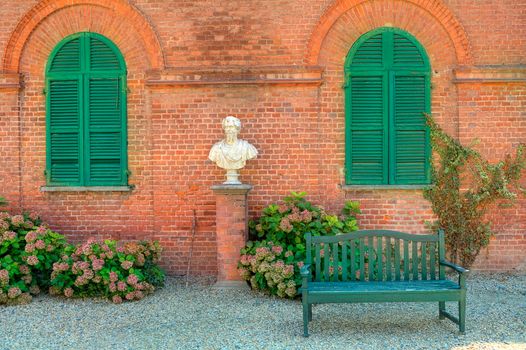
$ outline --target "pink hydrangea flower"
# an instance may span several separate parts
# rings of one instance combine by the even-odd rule
[[[2,284],[7,285],[7,284],[9,281],[9,272],[7,270],[3,269],[1,270],[0,271],[0,285]]]
[[[29,267],[26,265],[20,265],[19,269],[21,273],[24,273],[22,274],[27,275],[29,272],[30,274]]]
[[[138,282],[138,277],[134,274],[130,274],[127,279],[127,283],[131,285],[136,285]]]
[[[69,287],[64,290],[64,294],[67,298],[71,298],[73,296],[74,292],[74,290],[70,287]]]
[[[112,297],[112,302],[116,304],[121,304],[123,300],[122,299],[120,296],[116,295]]]
[[[100,259],[96,259],[92,261],[92,266],[94,271],[98,271],[102,269],[105,263],[104,260]]]
[[[118,280],[118,276],[117,273],[112,271],[111,273],[110,271],[109,278],[111,282],[116,282]]]
[[[109,289],[111,293],[112,291],[112,293],[116,291],[117,289],[117,288],[116,284],[112,282],[111,284],[110,282]]]
[[[0,220],[0,231],[4,231],[8,229],[10,225],[6,221],[2,220]]]
[[[279,255],[280,254],[283,252],[283,248],[280,246],[273,246],[272,248],[272,252]]]
[[[8,297],[11,299],[13,299],[17,297],[22,293],[21,290],[17,287],[11,287],[8,291]]]
[[[27,264],[33,266],[37,265],[39,262],[39,261],[38,257],[34,255],[31,255],[27,257]]]
[[[120,291],[125,291],[127,288],[127,286],[125,282],[121,281],[120,280],[117,284],[117,289]]]
[[[121,267],[126,270],[130,269],[133,265],[133,262],[129,261],[125,261],[121,263]]]
[[[19,269],[22,274],[29,274],[30,272],[30,270],[28,266],[26,265],[21,265],[20,264]]]
[[[127,300],[133,300],[134,298],[134,293],[132,292],[128,293],[127,293],[125,297]]]
[[[37,233],[35,231],[31,231],[26,234],[25,239],[26,242],[30,243],[34,242],[37,238]]]
[[[24,224],[25,221],[23,216],[21,215],[15,215],[11,217],[11,222],[13,226],[19,226],[23,224]]]
[[[39,240],[35,242],[35,247],[38,249],[44,249],[46,247],[46,243],[44,243],[44,241],[40,239]]]
[[[6,231],[3,236],[5,240],[12,240],[16,239],[17,235],[17,233],[13,231]]]
[[[145,256],[142,254],[140,252],[137,256],[137,263],[139,266],[143,266],[145,262]]]
[[[289,209],[288,205],[284,204],[280,204],[282,205],[279,205],[278,209],[279,213],[283,214],[284,213],[289,210]]]
[[[281,230],[288,233],[292,231],[293,227],[290,222],[287,218],[283,218],[280,223],[280,226],[279,226]]]
[[[85,271],[84,269],[84,274],[81,276],[88,280],[92,279],[94,276],[94,271],[90,269],[86,269]]]
[[[35,243],[35,247],[38,249],[44,249],[46,247],[45,242],[41,240],[37,240]]]
[[[38,226],[36,230],[37,234],[43,234],[47,232],[47,227],[43,225],[39,225],[41,226]]]
[[[35,244],[29,243],[31,244],[27,244],[25,248],[25,252],[29,253],[33,253],[35,249]]]

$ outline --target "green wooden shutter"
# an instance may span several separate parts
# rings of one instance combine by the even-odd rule
[[[123,168],[123,162],[124,158],[122,120],[121,81],[119,78],[99,78],[91,77],[88,83],[89,97],[87,128],[89,144],[88,150],[88,159],[87,174],[90,185],[119,185],[125,183]]]
[[[428,174],[429,170],[428,154],[429,136],[423,112],[429,110],[427,103],[429,99],[427,95],[429,90],[427,75],[405,75],[401,73],[395,73],[391,75],[392,101],[392,123],[390,135],[392,142],[392,148],[390,182],[394,184],[423,184],[428,182],[429,178]]]
[[[118,71],[122,70],[121,64],[119,59],[115,52],[103,41],[95,37],[89,37],[90,67],[90,71]]]
[[[387,91],[387,80],[385,75],[368,76],[355,74],[350,76],[348,107],[352,116],[348,129],[350,142],[348,152],[348,180],[356,184],[381,184],[387,182],[387,135],[386,131],[387,119],[387,101],[386,97]]]
[[[80,120],[81,108],[80,89],[81,83],[80,79],[66,79],[50,78],[48,81],[47,95],[48,103],[48,120],[47,125],[48,147],[47,152],[48,172],[47,176],[49,184],[60,185],[80,185],[82,178],[80,167],[81,167],[81,129]]]
[[[429,182],[429,166],[428,162],[429,154],[429,136],[423,112],[430,112],[429,101],[429,71],[422,52],[415,43],[406,36],[396,32],[390,34],[393,38],[393,59],[390,77],[390,112],[390,131],[391,149],[390,184],[423,184]]]
[[[62,73],[67,72],[80,72],[81,68],[81,37],[77,37],[65,43],[56,53],[52,58],[47,71],[53,73],[58,72]]]

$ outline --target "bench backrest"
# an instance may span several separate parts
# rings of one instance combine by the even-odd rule
[[[359,281],[426,280],[445,279],[444,267],[439,264],[439,260],[444,258],[445,254],[444,241],[444,233],[440,229],[437,235],[423,235],[384,230],[364,230],[335,236],[313,236],[309,233],[306,234],[307,257],[305,263],[312,264],[313,280],[318,282]]]

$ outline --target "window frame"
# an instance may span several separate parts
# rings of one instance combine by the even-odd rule
[[[429,58],[424,48],[414,36],[404,30],[393,27],[380,27],[361,35],[352,46],[346,57],[344,65],[344,78],[345,126],[345,186],[361,185],[386,187],[430,185],[431,181],[431,149],[429,128],[425,125],[425,142],[424,146],[425,164],[425,181],[395,181],[396,160],[395,156],[394,97],[394,78],[398,75],[406,76],[415,75],[424,77],[424,93],[425,113],[431,113],[431,67]],[[381,76],[384,83],[382,90],[385,95],[383,109],[385,114],[383,118],[383,135],[384,145],[383,152],[384,156],[382,169],[383,179],[381,183],[373,182],[366,180],[352,180],[352,154],[351,150],[352,144],[351,130],[352,118],[351,102],[352,94],[350,90],[351,86],[351,78],[357,76]],[[364,43],[372,37],[383,33],[393,33],[386,36],[387,40],[382,40],[382,54],[383,60],[381,66],[373,64],[368,65],[363,64],[359,67],[351,67],[354,56]],[[423,61],[423,65],[409,65],[397,66],[391,64],[394,53],[393,38],[395,34],[401,35],[412,43],[418,50]]]
[[[48,58],[45,69],[45,85],[46,121],[46,186],[52,189],[54,187],[58,188],[75,187],[88,189],[89,188],[128,186],[128,154],[127,115],[127,70],[124,58],[117,46],[109,39],[100,34],[92,32],[79,32],[65,37],[55,46]],[[90,99],[88,86],[92,77],[97,78],[114,78],[119,81],[120,88],[118,94],[118,98],[121,106],[120,115],[120,130],[121,134],[120,145],[120,163],[121,181],[114,181],[102,182],[89,180],[89,171],[91,164],[89,153],[90,147],[89,134],[90,130],[89,121],[89,111]],[[77,80],[79,88],[78,106],[79,112],[79,182],[62,182],[52,181],[51,133],[51,95],[50,85],[52,80]],[[118,70],[90,70],[90,38],[95,38],[105,44],[114,54],[120,66]],[[68,72],[63,71],[51,72],[52,64],[56,56],[66,44],[75,39],[80,39],[79,57],[80,61],[80,70]]]

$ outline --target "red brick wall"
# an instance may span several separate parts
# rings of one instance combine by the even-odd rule
[[[526,54],[526,0],[330,0],[258,1],[66,0],[5,0],[0,10],[0,52],[3,58],[0,73],[0,192],[15,206],[39,211],[51,226],[76,241],[90,236],[159,239],[165,248],[164,263],[172,273],[185,273],[191,235],[192,212],[196,209],[197,223],[192,273],[216,274],[215,197],[210,187],[223,181],[223,171],[206,160],[210,146],[221,138],[220,120],[227,115],[237,115],[243,122],[241,137],[256,145],[261,154],[241,171],[241,180],[254,186],[249,195],[249,214],[254,217],[265,206],[294,191],[307,191],[311,200],[338,211],[346,199],[360,200],[363,210],[359,223],[362,228],[389,228],[412,232],[425,232],[424,222],[433,218],[429,203],[422,198],[420,189],[343,189],[344,146],[343,63],[348,50],[360,35],[379,26],[397,26],[413,34],[427,50],[433,68],[432,112],[447,132],[465,142],[480,138],[479,149],[494,161],[526,139],[526,102],[524,62]],[[45,185],[45,105],[42,93],[46,60],[54,46],[67,34],[90,30],[108,36],[122,51],[128,68],[128,126],[130,183],[136,186],[132,192],[40,192],[39,187]],[[522,197],[514,208],[502,210],[494,218],[497,235],[488,250],[482,253],[477,268],[502,271],[526,263],[526,202]],[[466,68],[478,70],[459,83],[457,70]],[[18,91],[11,84],[18,79],[14,72],[23,75],[24,87]],[[510,75],[495,65],[511,69]]]

